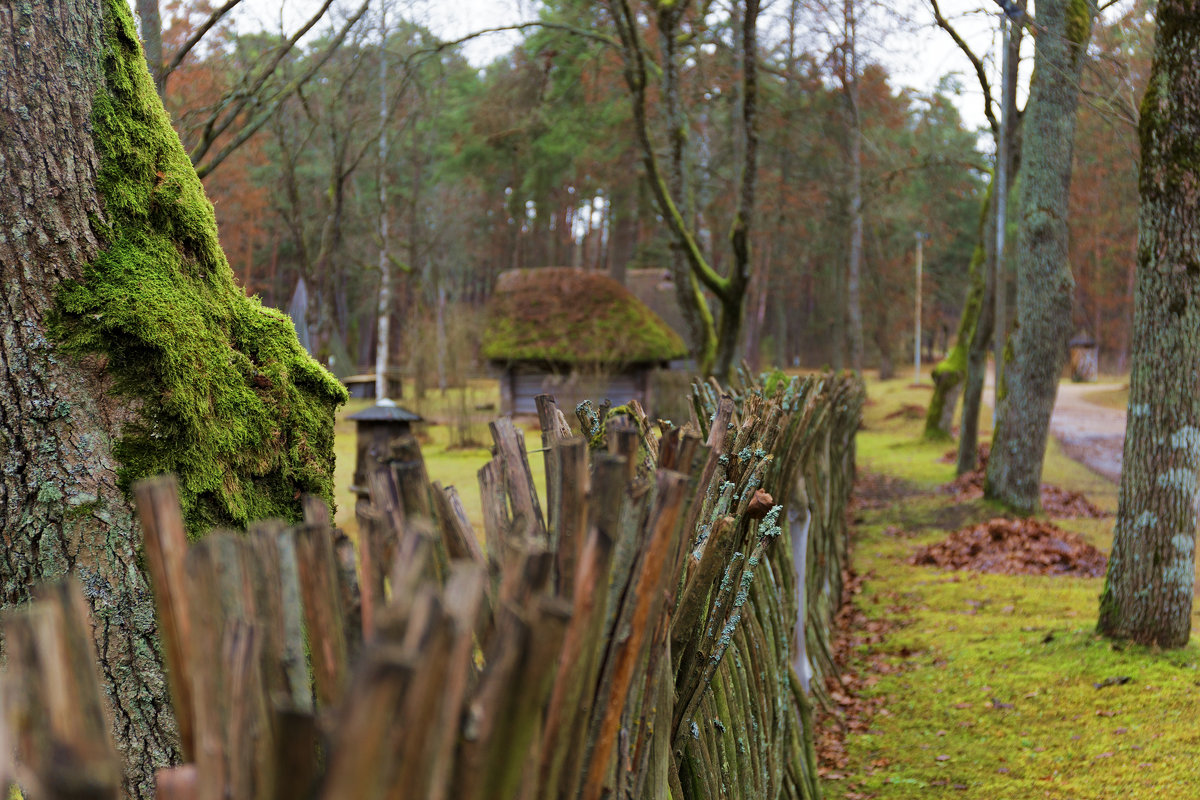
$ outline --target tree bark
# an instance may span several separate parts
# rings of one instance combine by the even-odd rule
[[[1200,197],[1195,190],[1200,159],[1200,9],[1195,0],[1160,0],[1156,9],[1157,35],[1152,72],[1142,104],[1139,128],[1141,143],[1139,242],[1133,329],[1132,369],[1118,512],[1105,586],[1100,601],[1098,629],[1102,634],[1165,647],[1182,647],[1189,641],[1194,591],[1194,557],[1197,520],[1197,471],[1200,466],[1200,409],[1197,385],[1200,356],[1200,245],[1194,235],[1200,223]]]
[[[987,246],[988,220],[992,206],[994,179],[982,201],[978,223],[976,244],[968,265],[967,294],[957,331],[955,343],[948,354],[933,370],[934,389],[926,413],[924,438],[928,440],[948,440],[951,436],[952,411],[967,375],[970,346],[975,339],[982,313],[990,298],[988,293]],[[990,338],[990,326],[986,332]]]
[[[1017,256],[1018,286],[1016,327],[1010,340],[1012,359],[1006,355],[998,395],[997,424],[985,484],[985,495],[1020,513],[1031,514],[1039,509],[1041,477],[1050,419],[1065,358],[1072,317],[1073,280],[1068,259],[1068,210],[1076,111],[1080,79],[1096,9],[1095,0],[1045,0],[1037,7],[1039,31],[1035,52],[1034,76],[1023,122],[1021,212],[1021,227]]]
[[[140,24],[140,31],[148,67],[158,95],[161,99],[165,99],[165,80],[162,41],[162,22],[158,0],[137,0],[136,6]]]
[[[128,766],[126,787],[132,796],[149,797],[153,769],[170,763],[176,753],[176,730],[167,701],[152,600],[144,574],[129,567],[136,563],[139,535],[124,492],[120,489],[111,433],[131,420],[129,409],[107,401],[113,386],[96,359],[64,359],[47,333],[56,311],[53,286],[82,277],[81,266],[100,252],[103,234],[88,221],[103,215],[95,183],[101,164],[90,134],[93,93],[105,84],[102,57],[107,33],[99,3],[13,5],[0,19],[0,79],[7,88],[0,98],[0,181],[9,189],[0,196],[0,295],[0,363],[6,389],[0,392],[0,526],[4,536],[3,601],[7,607],[28,601],[33,584],[69,573],[79,576],[92,607],[103,672],[110,691],[116,731]]]
[[[132,481],[168,469],[178,472],[189,529],[195,533],[214,524],[239,525],[259,515],[300,518],[299,491],[332,496],[332,410],[345,393],[302,352],[287,318],[243,296],[217,244],[212,209],[155,92],[125,0],[67,0],[63,2],[8,5],[0,20],[0,178],[7,189],[0,197],[0,474],[1,599],[6,607],[27,601],[34,584],[74,574],[91,606],[102,674],[113,709],[113,733],[126,761],[126,793],[135,798],[153,797],[153,771],[176,758],[177,732],[168,701],[147,578],[138,566],[140,537],[127,494]]]
[[[855,0],[844,0],[843,15],[845,45],[842,81],[849,122],[851,174],[850,221],[850,232],[846,290],[850,367],[860,374],[863,368],[864,340],[860,290],[863,254],[862,167],[862,126],[858,99],[857,48]]]

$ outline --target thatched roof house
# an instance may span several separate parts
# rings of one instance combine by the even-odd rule
[[[533,398],[539,393],[554,393],[565,408],[585,398],[623,403],[635,398],[647,406],[651,398],[650,373],[687,354],[682,339],[630,291],[602,273],[570,268],[540,268],[503,272],[489,304],[481,354],[502,371],[502,399],[505,413],[537,413]]]

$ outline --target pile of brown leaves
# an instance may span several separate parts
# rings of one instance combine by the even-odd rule
[[[917,550],[909,560],[910,564],[1005,574],[1061,575],[1096,577],[1104,575],[1107,557],[1080,537],[1041,520],[996,518],[984,523],[954,532],[944,540]]]
[[[1041,505],[1044,512],[1051,517],[1062,519],[1098,519],[1109,515],[1094,505],[1081,492],[1071,492],[1049,484],[1041,484]],[[977,468],[965,473],[943,487],[944,491],[953,494],[955,502],[968,502],[982,497],[985,477],[990,449],[986,442],[979,445]],[[941,460],[948,463],[954,463],[956,452],[950,451]]]
[[[1041,484],[1041,505],[1044,512],[1050,516],[1062,519],[1097,519],[1109,516],[1109,514],[1096,507],[1081,492],[1071,492],[1049,484]]]

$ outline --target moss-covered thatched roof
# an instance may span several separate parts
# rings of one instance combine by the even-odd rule
[[[575,365],[589,364],[618,365],[665,361],[686,356],[687,350],[681,338],[630,291],[602,273],[569,268],[509,270],[501,275],[488,306],[482,354],[491,361],[534,361]]]

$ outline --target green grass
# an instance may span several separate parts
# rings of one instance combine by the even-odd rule
[[[930,488],[951,481],[954,476],[954,463],[940,463],[940,459],[955,446],[952,442],[925,442],[919,435],[923,427],[924,411],[932,394],[932,384],[927,377],[921,386],[913,386],[909,376],[886,381],[869,381],[868,405],[864,410],[863,429],[857,438],[857,454],[859,467],[866,471],[900,476],[920,486]]]
[[[947,448],[913,444],[921,429],[920,419],[885,418],[920,392],[895,382],[870,382],[867,429],[859,438],[859,465],[913,482],[918,493],[898,500],[896,507],[862,512],[855,536],[854,566],[868,580],[854,601],[869,618],[898,624],[875,649],[876,657],[903,669],[871,676],[866,645],[855,652],[853,668],[866,678],[866,695],[881,698],[886,711],[871,719],[868,732],[849,735],[846,780],[824,782],[827,797],[927,798],[944,796],[993,800],[1035,798],[1200,797],[1200,763],[1193,756],[1200,739],[1194,704],[1200,679],[1200,650],[1194,645],[1169,653],[1104,640],[1093,633],[1102,579],[984,575],[911,566],[905,561],[917,546],[941,539],[949,530],[992,515],[982,500],[956,506],[948,495],[928,490],[953,469],[935,461]],[[1045,482],[1084,492],[1101,508],[1115,509],[1116,486],[1068,459],[1052,441],[1046,456]],[[1105,550],[1111,541],[1111,520],[1058,522]],[[1093,684],[1123,675],[1130,683],[1098,689]]]

